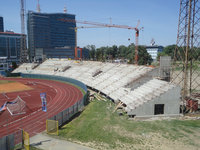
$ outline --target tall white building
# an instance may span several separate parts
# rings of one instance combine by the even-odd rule
[[[163,51],[164,47],[162,46],[152,45],[154,46],[147,46],[146,49],[147,51],[151,56],[154,62],[155,61],[156,61],[158,54],[158,53]]]

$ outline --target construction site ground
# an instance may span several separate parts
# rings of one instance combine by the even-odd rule
[[[193,150],[199,149],[200,145],[200,120],[199,116],[192,117],[186,116],[188,117],[171,118],[167,117],[164,118],[143,120],[138,121],[133,119],[129,119],[127,115],[119,115],[119,111],[113,112],[115,105],[108,100],[106,101],[95,100],[88,104],[83,112],[75,118],[69,123],[62,127],[59,131],[59,136],[55,138],[65,139],[76,143],[96,149],[103,149],[101,150],[110,149],[117,149],[121,150],[134,149],[170,150],[172,149],[177,150],[181,149],[186,150],[190,149]]]

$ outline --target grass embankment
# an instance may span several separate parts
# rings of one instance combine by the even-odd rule
[[[59,131],[59,135],[64,138],[71,141],[75,142],[98,149],[196,149],[200,148],[200,120],[178,120],[148,121],[140,121],[128,120],[128,116],[119,116],[116,111],[114,114],[113,112],[115,105],[109,101],[99,101],[95,100],[89,104],[81,115],[69,123],[62,127]]]

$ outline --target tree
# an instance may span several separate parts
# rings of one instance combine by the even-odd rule
[[[17,68],[17,66],[16,62],[12,62],[12,68],[13,70]]]
[[[118,47],[115,45],[113,45],[112,48],[112,56],[113,58],[117,58],[118,56],[117,57],[118,51]]]
[[[159,60],[160,56],[171,56],[172,59],[174,56],[174,52],[177,47],[175,46],[177,45],[169,45],[165,47],[164,48],[163,52],[159,52],[157,56],[157,60]]]
[[[153,60],[151,56],[147,51],[145,46],[139,46],[138,49],[138,58],[139,56],[138,63],[140,65],[148,65],[146,64],[150,65],[151,64]]]
[[[104,47],[100,47],[102,48],[98,48],[96,51],[96,57],[98,61],[104,61],[105,60],[104,56],[105,58],[105,52],[106,48]]]
[[[134,56],[135,50],[135,45],[133,43],[129,45],[128,48],[127,52],[126,53],[126,59],[128,59],[130,64],[133,64],[134,62],[134,58],[135,54]]]
[[[89,50],[89,58],[93,60],[95,60],[96,52],[95,53],[96,49],[95,45],[88,45],[85,47],[84,48]]]
[[[173,57],[174,55],[174,51],[176,47],[176,45],[168,45],[170,46],[166,46],[163,51],[167,56],[169,56]]]
[[[118,57],[121,58],[126,58],[126,54],[128,49],[126,46],[122,45],[120,45],[118,49]]]
[[[134,62],[135,49],[135,45],[132,43],[127,47],[123,45],[122,45],[118,47],[115,45],[114,45],[111,47],[101,47],[97,49],[96,48],[94,45],[89,45],[85,48],[89,49],[90,53],[90,59],[101,61],[104,61],[110,59],[116,59],[121,58],[130,60],[129,61],[129,63],[133,64]],[[139,57],[138,64],[141,65],[151,64],[152,60],[151,56],[147,53],[146,48],[145,46],[139,46],[138,49],[139,53]]]

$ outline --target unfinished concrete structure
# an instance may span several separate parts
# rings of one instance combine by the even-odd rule
[[[19,72],[35,74],[45,74],[61,76],[72,78],[76,79],[86,84],[90,88],[99,92],[111,99],[116,103],[126,107],[124,107],[128,115],[133,116],[140,116],[165,115],[179,115],[180,95],[180,91],[179,87],[177,87],[165,81],[154,79],[157,73],[158,75],[158,70],[150,67],[125,64],[101,62],[89,61],[78,61],[63,59],[49,59],[36,67],[31,67],[35,64],[23,64],[13,72]]]
[[[180,87],[175,86],[167,82],[156,79],[153,79],[139,87],[131,92],[131,97],[127,95],[120,101],[126,105],[125,109],[130,116],[145,117],[151,117],[155,115],[174,116],[175,116],[179,115],[180,101]]]

